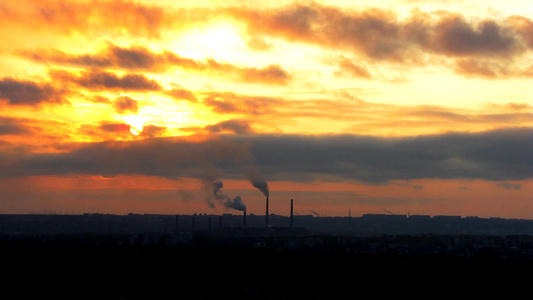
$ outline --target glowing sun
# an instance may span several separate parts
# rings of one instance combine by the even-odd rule
[[[125,118],[125,122],[130,125],[130,132],[134,135],[138,136],[142,133],[145,121],[141,116],[128,116]]]

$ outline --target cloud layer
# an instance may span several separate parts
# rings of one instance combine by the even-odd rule
[[[310,181],[318,179],[335,181],[347,179],[378,183],[396,179],[438,178],[445,179],[455,178],[482,179],[497,181],[526,179],[533,177],[533,167],[530,159],[533,155],[533,129],[515,129],[492,131],[474,134],[459,133],[403,138],[385,138],[351,135],[306,136],[302,135],[272,135],[232,136],[201,142],[189,142],[185,139],[167,138],[148,139],[143,141],[98,143],[81,146],[67,153],[32,154],[21,157],[4,156],[2,164],[7,164],[12,167],[2,169],[0,176],[81,174],[111,176],[123,174],[130,175],[135,174],[173,178],[186,177],[204,178],[206,171],[218,170],[232,177],[242,177],[247,167],[252,165],[263,173],[267,179],[303,181]]]

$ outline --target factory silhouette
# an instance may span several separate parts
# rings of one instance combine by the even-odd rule
[[[168,246],[201,245],[248,248],[305,249],[320,249],[329,243],[329,248],[342,249],[347,251],[413,253],[445,253],[457,255],[472,255],[480,250],[493,252],[499,255],[533,256],[533,250],[528,249],[532,245],[533,227],[533,220],[467,217],[455,216],[399,215],[385,210],[386,214],[364,214],[360,217],[352,217],[350,212],[348,217],[323,217],[313,211],[308,215],[294,215],[295,200],[290,199],[290,213],[288,217],[269,213],[269,197],[265,198],[265,215],[248,214],[245,209],[239,214],[224,213],[219,215],[215,214],[173,215],[138,214],[118,215],[94,213],[87,213],[80,215],[34,214],[20,215],[0,215],[0,233],[4,238],[23,239],[43,238],[82,239],[89,235],[98,236],[105,240],[112,236],[120,243],[143,245],[163,245]],[[378,244],[368,242],[376,237],[383,238]],[[330,244],[333,236],[338,245]],[[382,236],[396,236],[392,240]],[[420,247],[421,241],[427,245]]]
[[[366,214],[360,217],[325,217],[314,214],[296,216],[293,212],[297,203],[291,199],[289,217],[268,213],[268,196],[265,203],[265,215],[241,213],[177,215],[134,214],[120,215],[93,213],[70,215],[33,213],[22,215],[0,215],[0,264],[9,275],[0,285],[2,299],[58,298],[97,299],[408,299],[428,299],[517,297],[529,292],[529,276],[524,276],[533,266],[533,220],[444,216],[431,216],[380,214]]]

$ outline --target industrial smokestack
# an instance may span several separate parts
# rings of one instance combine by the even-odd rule
[[[211,216],[209,216],[208,219],[208,229],[210,232],[211,228]]]
[[[246,229],[246,220],[247,214],[245,209],[243,212],[243,228]]]
[[[175,218],[175,232],[177,233],[179,229],[179,215],[176,215]]]
[[[195,229],[195,217],[193,214],[192,219],[192,230],[194,233]]]
[[[269,215],[269,199],[270,198],[266,197],[266,216],[265,214],[266,222],[266,227],[268,227],[269,223],[268,219]]]
[[[293,228],[293,199],[291,199],[290,210],[290,228]]]

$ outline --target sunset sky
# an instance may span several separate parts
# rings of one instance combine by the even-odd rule
[[[533,219],[533,3],[529,0],[497,1],[438,0],[346,1],[88,1],[0,0],[0,213],[78,213],[89,212],[112,213],[203,214],[240,213],[230,207],[239,195],[249,213],[264,214],[264,194],[249,182],[267,180],[270,191],[270,213],[288,215],[290,199],[295,199],[295,213],[340,216],[380,213],[471,216]]]

